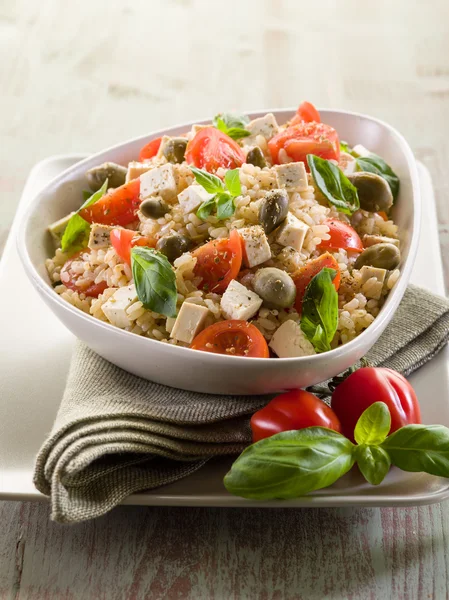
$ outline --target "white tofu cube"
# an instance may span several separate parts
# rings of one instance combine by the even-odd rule
[[[291,213],[289,211],[286,218],[282,224],[278,229],[276,235],[276,241],[281,245],[285,247],[289,246],[293,248],[298,252],[301,252],[305,237],[310,227]]]
[[[166,322],[166,331],[169,333],[171,333],[173,329],[174,325],[176,321],[176,318],[171,317],[167,317]]]
[[[175,177],[173,164],[168,163],[158,167],[154,168],[140,176],[140,198],[143,200],[154,195],[159,195],[165,200],[173,200],[177,192],[177,186]]]
[[[355,158],[350,154],[345,152],[341,152],[339,161],[338,166],[345,175],[349,175],[353,174],[356,170],[357,163]]]
[[[178,201],[181,206],[184,213],[185,214],[192,212],[200,206],[204,202],[208,200],[215,195],[209,193],[200,185],[196,184],[192,184],[181,192],[178,196]]]
[[[133,161],[128,164],[128,169],[126,177],[126,182],[128,182],[139,177],[150,170],[155,167],[150,163]]]
[[[267,140],[271,139],[274,135],[278,133],[279,129],[276,119],[272,113],[269,113],[264,116],[253,120],[244,128],[250,132],[250,137],[254,139],[257,135],[261,135]]]
[[[360,270],[361,278],[361,288],[362,292],[367,298],[378,299],[380,298],[385,278],[387,273],[386,269],[364,265]]]
[[[95,250],[101,248],[107,248],[110,244],[110,234],[114,227],[100,224],[93,223],[91,227],[88,244],[88,248]]]
[[[101,306],[102,310],[105,315],[112,324],[120,328],[130,327],[132,322],[126,312],[126,311],[137,299],[137,295],[135,285],[131,284],[132,285],[120,288],[113,294],[110,299]]]
[[[308,182],[307,175],[304,163],[300,161],[301,162],[292,162],[275,166],[274,168],[276,173],[278,187],[283,188],[290,192],[298,191],[298,192],[307,190],[308,186]]]
[[[179,341],[187,343],[191,343],[196,335],[203,329],[206,318],[209,312],[207,308],[203,306],[187,302],[184,302],[181,307],[175,322],[170,333],[170,337]]]
[[[266,234],[260,225],[255,225],[238,230],[242,240],[244,251],[244,261],[246,265],[251,268],[265,262],[271,258],[271,251]]]
[[[311,342],[307,340],[299,325],[295,322],[291,320],[286,320],[275,332],[269,344],[270,347],[279,358],[290,358],[295,357],[308,356],[316,354],[315,350]]]
[[[257,294],[250,290],[240,283],[233,279],[229,284],[221,299],[221,309],[223,314],[227,319],[248,320],[256,314],[262,305],[262,300]]]

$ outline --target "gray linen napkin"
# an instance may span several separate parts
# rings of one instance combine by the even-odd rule
[[[110,510],[131,493],[171,483],[194,472],[213,456],[240,453],[251,440],[249,416],[268,402],[268,396],[220,396],[194,393],[167,387],[136,377],[109,363],[78,341],[74,350],[66,388],[52,431],[37,456],[34,481],[38,490],[51,497],[52,519],[64,523],[78,522],[99,516]],[[388,366],[408,375],[428,361],[447,343],[449,336],[449,301],[417,287],[410,286],[389,327],[366,357],[374,366]]]

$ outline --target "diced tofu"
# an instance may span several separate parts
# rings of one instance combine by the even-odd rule
[[[250,290],[240,283],[233,279],[229,284],[221,299],[221,307],[223,315],[228,319],[247,320],[253,317],[258,311],[262,304],[262,300],[257,294]]]
[[[379,299],[381,295],[383,284],[387,273],[386,269],[364,265],[360,270],[361,278],[361,289],[363,294],[368,298]]]
[[[280,262],[287,271],[291,273],[295,272],[300,267],[301,261],[301,254],[293,248],[288,246],[283,248],[281,252],[276,256],[276,260]]]
[[[191,343],[196,335],[203,329],[205,321],[209,311],[206,307],[188,302],[184,302],[182,305],[171,332],[170,337],[182,342]]]
[[[49,231],[53,239],[56,248],[60,247],[61,240],[65,229],[70,219],[75,213],[73,212],[53,223],[48,227],[48,231]]]
[[[300,252],[302,249],[305,237],[310,227],[297,218],[292,213],[288,212],[286,218],[277,231],[276,240],[279,244],[285,247],[289,246]]]
[[[303,162],[292,162],[287,164],[277,165],[274,167],[276,174],[278,187],[283,188],[290,192],[297,191],[305,191],[308,187],[308,181],[305,166]]]
[[[286,358],[307,356],[316,354],[314,347],[307,339],[298,324],[291,320],[287,320],[277,329],[272,338],[269,345],[279,358]]]
[[[354,173],[357,165],[356,160],[353,156],[345,152],[340,152],[340,159],[338,165],[345,175],[350,175]]]
[[[189,213],[193,211],[197,208],[204,202],[208,200],[215,195],[209,193],[201,186],[197,184],[192,184],[181,192],[178,196],[178,200],[180,205],[182,209],[185,214]]]
[[[251,138],[255,138],[257,135],[261,135],[267,140],[271,139],[274,135],[278,133],[279,129],[276,119],[272,113],[269,113],[264,116],[253,120],[244,128],[251,133]]]
[[[171,317],[167,317],[166,322],[166,331],[169,333],[171,333],[173,329],[174,325],[176,321],[176,318]]]
[[[363,244],[365,248],[366,248],[379,243],[389,243],[394,245],[399,248],[400,240],[398,239],[377,235],[365,234],[363,237]]]
[[[89,239],[88,243],[88,247],[93,250],[101,248],[107,248],[110,244],[110,233],[114,227],[100,224],[93,223],[91,227]]]
[[[102,310],[105,315],[112,324],[120,328],[130,327],[132,322],[126,312],[133,302],[137,301],[137,295],[135,285],[131,284],[132,285],[120,288],[113,294],[110,299],[101,306]]]
[[[140,176],[140,197],[142,200],[154,195],[159,195],[165,200],[171,201],[175,198],[177,191],[177,185],[176,183],[173,164],[167,162],[167,164],[154,168]]]
[[[246,266],[251,268],[265,262],[271,258],[271,251],[267,237],[261,226],[257,225],[239,229],[238,231],[242,239],[244,251],[244,259]]]
[[[128,169],[126,177],[126,182],[128,182],[139,177],[154,167],[149,163],[133,161],[128,164]]]
[[[362,145],[361,144],[357,144],[359,145],[354,146],[352,151],[357,155],[362,157],[366,157],[370,155],[372,153]]]

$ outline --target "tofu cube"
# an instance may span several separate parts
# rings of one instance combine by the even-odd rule
[[[289,246],[293,248],[298,252],[301,252],[305,237],[310,227],[291,213],[289,211],[286,218],[282,224],[278,229],[276,235],[276,241],[281,245],[285,247]]]
[[[361,278],[361,288],[362,292],[367,298],[378,299],[380,298],[384,281],[387,273],[386,269],[364,265],[360,270]]]
[[[192,212],[200,206],[204,202],[208,200],[215,195],[209,193],[200,185],[196,184],[192,184],[181,192],[178,196],[178,200],[180,205],[182,209],[185,214]]]
[[[291,320],[286,320],[275,332],[269,344],[270,347],[279,358],[290,358],[295,357],[308,356],[316,354],[315,350],[311,342],[307,340],[299,325],[295,322]]]
[[[244,252],[244,261],[247,267],[251,268],[265,262],[271,258],[271,251],[266,234],[260,225],[256,225],[243,228],[238,230],[242,240]]]
[[[304,191],[308,189],[308,181],[305,166],[303,162],[293,162],[274,166],[276,174],[278,187],[284,188],[289,192],[299,191]]]
[[[110,244],[110,234],[114,227],[100,224],[93,223],[91,227],[89,239],[88,243],[88,247],[93,250],[101,248],[107,248]]]
[[[159,195],[165,200],[171,201],[176,197],[177,187],[173,164],[168,163],[159,167],[153,168],[140,176],[140,198],[143,200],[151,196]]]
[[[271,113],[269,113],[264,116],[253,120],[245,127],[250,133],[250,137],[254,139],[257,135],[261,135],[267,140],[271,139],[274,135],[278,133],[279,129],[275,116]]]
[[[357,165],[356,160],[353,156],[345,152],[341,152],[338,167],[342,170],[345,175],[350,175],[354,173]]]
[[[247,320],[253,317],[258,311],[262,304],[262,300],[257,294],[250,290],[240,283],[233,279],[229,284],[221,299],[221,309],[224,316],[228,319]]]
[[[154,167],[149,163],[133,161],[128,164],[128,169],[126,177],[126,183],[130,181],[139,177]]]
[[[181,307],[178,315],[171,331],[170,337],[178,341],[187,343],[191,343],[196,335],[203,329],[206,318],[209,312],[207,308],[203,306],[187,302],[184,302]]]
[[[132,322],[126,312],[126,311],[137,299],[137,295],[135,285],[131,283],[131,285],[120,288],[113,294],[110,299],[101,306],[102,310],[105,315],[112,324],[120,328],[130,327]]]
[[[62,237],[66,227],[71,218],[76,212],[73,212],[51,224],[48,229],[53,239],[56,248],[60,247]]]

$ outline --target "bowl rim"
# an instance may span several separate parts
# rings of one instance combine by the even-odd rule
[[[397,140],[407,163],[412,185],[412,200],[414,209],[413,228],[407,259],[402,267],[399,279],[393,287],[385,303],[371,325],[352,340],[343,345],[323,353],[299,357],[279,358],[274,359],[225,355],[196,350],[201,360],[215,362],[225,359],[243,364],[256,361],[265,367],[280,360],[284,364],[298,365],[321,361],[323,356],[328,360],[337,359],[360,346],[369,336],[376,341],[396,311],[407,287],[418,249],[422,206],[418,172],[415,158],[407,141],[398,130],[384,121],[366,114],[346,110],[319,108],[319,112],[344,115],[372,122],[389,131]],[[44,194],[67,179],[74,172],[97,158],[139,141],[148,141],[167,132],[181,127],[186,128],[195,124],[210,123],[211,117],[180,123],[129,139],[87,156],[56,176],[37,192],[24,211],[20,218],[16,241],[20,259],[28,276],[34,285],[50,302],[58,305],[89,324],[93,323],[107,332],[113,333],[119,336],[132,336],[136,345],[143,344],[149,349],[153,346],[155,352],[160,347],[161,341],[137,335],[106,322],[96,319],[62,299],[41,277],[29,256],[27,244],[27,234],[29,222]],[[244,112],[254,118],[269,113],[276,115],[287,112],[293,113],[297,108],[282,108],[255,110]],[[192,348],[167,344],[163,345],[181,358]]]

